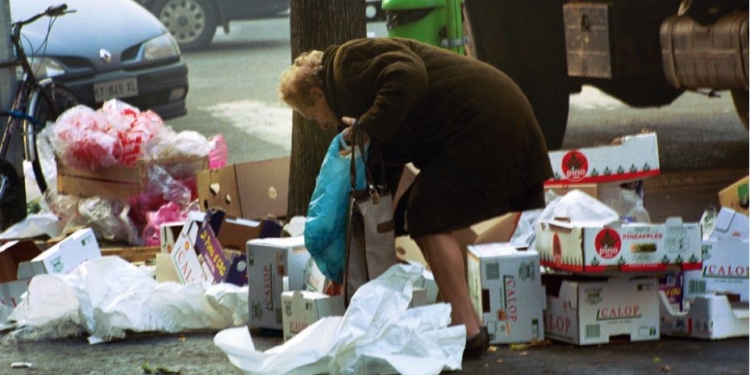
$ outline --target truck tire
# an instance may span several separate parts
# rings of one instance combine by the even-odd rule
[[[548,150],[555,150],[562,147],[568,120],[569,106],[570,82],[567,75],[567,65],[561,0],[464,0],[464,15],[465,29],[470,43],[466,49],[470,56],[489,63],[510,76],[522,89],[532,106],[545,138]]]
[[[740,119],[747,131],[748,127],[748,115],[749,99],[748,90],[733,89],[735,90],[731,90],[731,93],[734,105]]]
[[[209,0],[160,0],[155,2],[152,9],[152,13],[160,20],[174,37],[182,50],[192,50],[205,48],[209,45],[215,34],[218,23],[218,17],[213,3]]]

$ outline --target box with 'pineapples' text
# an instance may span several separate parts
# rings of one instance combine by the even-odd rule
[[[480,314],[484,325],[488,328],[491,344],[531,342],[544,339],[543,320],[545,304],[545,290],[541,284],[539,258],[538,253],[533,250],[519,250],[507,243],[489,243],[491,244],[473,245],[468,246],[468,273],[470,297],[475,308]]]
[[[296,236],[294,237],[255,239],[247,241],[247,250],[246,248],[249,296],[248,300],[250,316],[249,325],[254,327],[283,330],[283,324],[281,294],[285,291],[300,291],[305,290],[305,269],[310,256],[304,244],[304,236]]]
[[[578,183],[601,183],[618,181],[623,182],[639,180],[659,175],[660,171],[659,156],[656,133],[646,133],[621,137],[619,144],[606,146],[548,152],[554,176],[545,184]]]
[[[626,336],[632,341],[641,341],[658,340],[660,335],[660,317],[658,287],[658,280],[653,277],[631,279],[626,277],[598,278],[587,278],[553,274],[544,274],[541,279],[547,290],[547,305],[544,315],[544,328],[546,337],[558,341],[581,345],[587,345],[608,343],[615,337]]]
[[[540,255],[542,265],[561,270],[580,273],[629,272],[663,272],[673,270],[693,270],[701,268],[701,227],[699,223],[683,223],[680,217],[671,217],[662,224],[630,223],[625,224],[615,223],[605,225],[582,222],[571,222],[563,220],[541,220],[536,227],[536,248]]]

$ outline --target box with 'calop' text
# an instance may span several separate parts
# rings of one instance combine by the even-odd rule
[[[615,336],[626,336],[631,341],[659,340],[660,332],[658,282],[655,277],[639,278],[613,277],[609,278],[594,278],[572,277],[567,275],[545,274],[541,279],[547,290],[547,307],[544,314],[544,326],[546,338],[578,345],[586,345],[608,343]]]
[[[254,239],[247,242],[246,256],[248,277],[248,300],[250,316],[248,325],[255,327],[282,330],[283,326],[281,295],[284,291],[300,291],[305,290],[305,269],[310,256],[304,244],[304,236],[258,239]]]
[[[468,246],[468,274],[470,297],[475,308],[482,319],[483,325],[487,327],[491,344],[531,342],[544,339],[543,322],[543,312],[546,302],[544,289],[541,283],[539,259],[538,253],[533,250],[519,250],[508,243],[489,243],[491,244],[473,245]]]

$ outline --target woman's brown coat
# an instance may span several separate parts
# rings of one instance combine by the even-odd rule
[[[543,137],[530,105],[517,85],[507,76],[488,64],[412,40],[393,38],[373,38],[355,40],[325,49],[321,76],[328,103],[334,114],[357,118],[368,135],[379,144],[385,161],[393,166],[412,162],[421,170],[409,194],[407,213],[408,230],[413,237],[452,231],[507,212],[537,208],[543,205],[542,184],[552,173]]]

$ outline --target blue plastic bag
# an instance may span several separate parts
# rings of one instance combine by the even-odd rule
[[[326,277],[335,282],[342,283],[343,279],[345,258],[346,224],[346,218],[348,214],[349,194],[351,190],[350,173],[350,163],[353,152],[346,156],[341,156],[339,150],[342,134],[338,134],[332,141],[324,158],[308,208],[304,233],[305,246],[321,271]],[[357,152],[356,164],[357,174],[357,190],[365,187],[364,168],[364,162]]]

